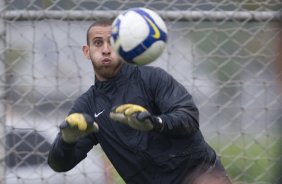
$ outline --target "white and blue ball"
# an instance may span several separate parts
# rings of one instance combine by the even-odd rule
[[[151,10],[144,8],[134,8],[128,10],[121,14],[117,16],[112,25],[111,45],[115,51],[120,57],[124,61],[128,63],[140,65],[144,65],[152,62],[156,60],[163,52],[166,45],[167,39],[167,28],[165,23],[159,15],[155,12]]]

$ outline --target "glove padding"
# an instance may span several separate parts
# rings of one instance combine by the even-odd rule
[[[113,109],[110,113],[110,117],[112,120],[120,122],[125,124],[137,130],[144,131],[150,131],[152,130],[160,132],[163,128],[163,123],[160,117],[154,116],[149,113],[144,107],[138,105],[132,104],[123,104]]]
[[[62,135],[62,139],[67,143],[73,143],[77,142],[80,138],[90,133],[99,131],[99,129],[98,125],[90,115],[86,114],[77,113],[73,113],[66,117],[65,121],[61,123],[59,127],[61,131]]]

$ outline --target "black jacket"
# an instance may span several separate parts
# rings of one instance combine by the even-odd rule
[[[83,138],[75,144],[67,144],[63,142],[59,133],[50,151],[48,161],[49,165],[55,170],[59,172],[67,171],[71,169],[83,159],[87,156],[87,152],[91,150],[93,146],[99,143],[103,150],[126,183],[140,184],[173,183],[181,183],[186,174],[190,172],[197,165],[204,162],[210,162],[215,159],[215,153],[206,143],[199,129],[199,114],[191,96],[184,87],[163,70],[159,68],[144,66],[140,67],[126,64],[124,64],[119,74],[115,77],[106,81],[95,81],[95,85],[77,99],[69,113],[79,112],[88,113],[94,117],[100,128],[98,133],[89,135]],[[126,103],[138,104],[146,108],[151,114],[160,116],[165,124],[165,128],[161,133],[155,132],[141,132],[131,128],[121,123],[115,122],[109,119],[109,113],[113,107]]]

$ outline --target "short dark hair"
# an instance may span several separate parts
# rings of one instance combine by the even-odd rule
[[[88,46],[90,43],[89,37],[89,33],[92,27],[99,26],[104,26],[104,27],[112,25],[113,21],[113,19],[102,19],[98,20],[92,23],[89,27],[87,31],[86,39],[87,43]]]

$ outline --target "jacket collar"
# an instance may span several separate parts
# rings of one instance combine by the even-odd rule
[[[99,90],[107,90],[105,91],[111,90],[115,87],[117,87],[121,84],[128,81],[130,77],[130,76],[134,70],[134,69],[136,66],[124,63],[123,64],[118,74],[112,78],[105,81],[99,81],[95,76],[95,88]]]

